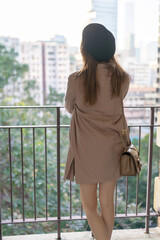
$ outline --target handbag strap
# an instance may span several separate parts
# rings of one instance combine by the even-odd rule
[[[125,149],[128,148],[127,133],[127,129],[125,127],[125,120],[124,109],[123,104],[122,91],[120,91],[120,99],[121,103],[122,117],[122,130],[120,131],[120,135],[123,145],[125,148]],[[129,139],[131,145],[131,141],[129,137]]]

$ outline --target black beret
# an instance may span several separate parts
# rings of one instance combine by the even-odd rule
[[[82,35],[82,45],[85,51],[90,54],[93,58],[99,61],[104,61],[108,62],[113,56],[115,52],[115,38],[111,32],[105,27],[101,24],[97,23],[90,23],[92,24],[88,24],[83,30]]]

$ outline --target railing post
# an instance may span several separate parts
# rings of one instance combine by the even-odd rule
[[[1,217],[2,219],[1,212],[1,206],[2,200],[1,199],[2,195],[1,192],[2,194],[2,189],[0,185],[0,240],[2,240],[2,230]]]
[[[61,192],[60,185],[60,107],[55,108],[57,109],[57,216],[58,214],[57,219],[57,231],[58,235],[57,239],[60,240],[62,240],[61,235],[61,208],[60,210],[61,204],[60,197]]]
[[[0,240],[2,240],[2,211],[1,213],[2,209],[1,211],[2,207],[2,184],[0,181]],[[0,180],[1,182],[2,174],[2,166],[0,169]],[[0,142],[1,150],[1,160],[2,158],[2,142]],[[0,136],[1,141],[2,139],[2,130],[3,132],[2,128],[0,132],[1,133]]]
[[[146,203],[146,212],[147,216],[145,218],[145,228],[146,232],[144,233],[149,233],[149,226],[150,210],[150,206],[151,190],[151,185],[152,169],[152,161],[153,145],[153,140],[154,134],[153,136],[154,124],[154,107],[151,107],[150,124],[149,140],[148,157],[148,164],[147,181],[147,186]]]

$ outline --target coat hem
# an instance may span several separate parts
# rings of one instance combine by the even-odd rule
[[[70,180],[70,181],[74,182],[75,170],[75,159],[73,155],[69,168],[68,166],[68,170],[65,174],[63,178],[64,182],[66,182],[66,180]]]
[[[93,181],[89,182],[88,181],[86,182],[76,181],[76,184],[94,184],[98,183],[96,184],[103,182],[107,182],[116,180],[116,182],[119,178],[123,177],[119,175],[114,178],[112,179],[107,179],[107,178],[95,181],[91,182]]]

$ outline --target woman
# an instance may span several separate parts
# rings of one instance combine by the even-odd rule
[[[68,79],[67,91],[65,97],[65,107],[68,112],[72,113],[69,136],[70,143],[65,170],[64,181],[69,180],[74,182],[74,175],[76,184],[80,184],[80,195],[82,203],[88,222],[96,240],[110,240],[114,223],[114,191],[117,179],[120,178],[120,155],[124,149],[119,132],[122,128],[122,112],[120,100],[120,93],[123,99],[124,99],[128,91],[130,82],[130,77],[117,62],[114,56],[115,52],[115,39],[112,33],[101,24],[93,23],[88,25],[84,28],[82,33],[81,52],[83,59],[83,66],[81,70],[71,74]],[[99,198],[101,209],[101,216],[97,208],[97,185],[99,182]],[[128,144],[130,144],[129,131],[128,132]],[[125,120],[126,128],[128,129],[126,118]]]

